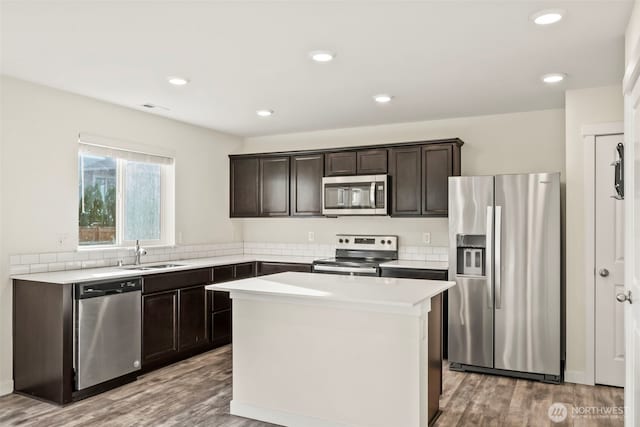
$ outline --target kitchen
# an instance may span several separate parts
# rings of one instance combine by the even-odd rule
[[[285,268],[310,271],[313,261],[335,257],[341,245],[352,245],[358,236],[381,236],[403,264],[419,263],[432,272],[450,272],[451,254],[448,176],[491,176],[559,171],[562,212],[562,271],[566,297],[563,382],[559,385],[449,370],[445,361],[438,425],[464,425],[464,414],[513,422],[517,413],[533,422],[548,422],[547,408],[557,400],[575,406],[622,407],[623,388],[596,386],[589,376],[589,300],[585,294],[586,195],[584,126],[623,121],[624,28],[634,29],[631,2],[572,4],[481,2],[379,4],[367,6],[352,2],[330,4],[224,3],[153,4],[155,26],[145,36],[137,25],[146,8],[134,2],[84,4],[69,1],[63,9],[36,2],[3,2],[1,199],[2,253],[0,392],[0,423],[20,423],[20,412],[46,423],[131,423],[127,411],[141,423],[224,425],[240,421],[229,414],[232,381],[230,333],[216,334],[214,349],[201,353],[200,339],[213,341],[214,323],[229,332],[234,298],[214,301],[209,284],[231,287],[234,279],[267,280],[265,275]],[[71,283],[96,268],[110,279],[137,277],[156,290],[141,295],[158,310],[169,310],[140,325],[158,346],[146,373],[133,382],[60,408],[12,393],[20,390],[16,367],[30,361],[13,351],[18,334],[14,327],[48,310],[11,310],[18,295],[10,278],[42,274],[63,286],[45,287],[53,295],[36,303],[61,302],[58,314],[73,322]],[[387,215],[348,216],[322,211],[322,180],[330,177],[387,175]],[[122,176],[149,176],[156,190],[130,188],[112,215],[97,206],[96,193],[122,192]],[[460,19],[477,39],[476,50],[455,34],[440,40],[451,45],[448,53],[414,40],[429,40]],[[505,387],[501,410],[481,401],[470,408],[464,397],[493,390],[495,380]],[[525,412],[520,406],[510,413],[509,397],[530,386],[544,397]],[[538,27],[534,13],[556,7],[565,11],[565,20]],[[179,264],[159,271],[132,271],[136,239],[147,255],[140,255],[141,265]],[[199,36],[209,39],[219,56],[194,64]],[[198,305],[203,301],[204,315],[193,321],[187,308],[181,322],[180,303]],[[157,211],[151,232],[139,222],[150,205]],[[539,78],[552,71],[566,73],[564,82],[549,85]],[[97,177],[90,158],[116,159]],[[333,54],[330,62],[319,63],[309,56],[322,48]],[[164,274],[189,274],[176,287],[161,279]],[[556,38],[562,41],[552,53],[529,59]],[[449,66],[443,67],[417,53],[428,48]],[[369,18],[359,34],[348,27],[361,14]],[[513,45],[481,50],[496,39],[514,38]],[[259,16],[279,17],[290,25],[273,28]],[[173,59],[149,48],[163,43],[177,58]],[[61,346],[43,328],[41,345]],[[129,232],[124,223],[142,225],[144,238]],[[216,34],[237,37],[236,47],[226,46]],[[169,338],[153,334],[166,327],[179,329]],[[67,364],[60,381],[68,388],[70,371]],[[323,19],[337,27],[334,35],[327,35]],[[206,400],[219,393],[224,398],[208,406]],[[380,103],[371,97],[389,93],[388,101]],[[292,80],[276,84],[287,69]],[[353,83],[352,92],[345,96],[344,81]],[[72,336],[72,322],[59,326]],[[427,18],[432,27],[411,25]],[[182,86],[166,80],[182,76]],[[189,373],[192,367],[210,382]],[[620,426],[621,415],[607,420]],[[371,68],[380,54],[382,67]],[[291,32],[307,35],[291,41]],[[140,162],[152,166],[128,170]],[[180,348],[180,336],[192,338]],[[474,67],[478,73],[455,74]],[[115,405],[102,407],[101,398]],[[373,76],[367,81],[362,66]]]

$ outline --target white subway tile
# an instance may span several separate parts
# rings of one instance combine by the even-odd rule
[[[81,269],[82,267],[82,262],[80,261],[71,261],[65,263],[65,270],[72,270]]]
[[[61,253],[57,253],[57,261],[60,262],[66,262],[73,261],[75,258],[75,253],[73,252],[59,252]]]
[[[21,263],[21,256],[19,255],[13,255],[11,256],[10,257],[10,265],[14,266],[15,265],[20,265]]]
[[[39,255],[37,254],[29,254],[25,255],[21,255],[20,259],[20,263],[24,265],[27,264],[35,264],[39,263]]]
[[[100,260],[104,259],[104,253],[101,251],[93,251],[89,253],[89,260]]]
[[[95,260],[86,260],[81,262],[81,268],[85,269],[88,268],[95,268],[97,265],[97,261]]]
[[[48,264],[31,264],[30,267],[30,273],[35,273],[48,272]]]
[[[29,265],[11,265],[9,269],[9,274],[12,275],[25,274],[29,274],[30,272]]]
[[[54,263],[50,263],[48,266],[48,271],[52,272],[57,271],[61,271],[65,270],[65,263],[63,262],[58,262]]]
[[[44,253],[39,255],[39,263],[42,264],[46,264],[53,263],[57,262],[57,257],[55,253]]]

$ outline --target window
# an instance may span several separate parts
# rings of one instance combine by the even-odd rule
[[[174,169],[173,160],[167,157],[151,155],[96,145],[81,143],[79,151],[79,246],[84,247],[113,246],[131,246],[138,240],[147,245],[173,244],[173,175]]]

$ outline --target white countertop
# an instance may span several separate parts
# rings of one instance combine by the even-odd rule
[[[256,261],[311,264],[314,260],[324,257],[311,257],[268,255],[231,255],[231,256],[191,259],[144,264],[140,266],[167,264],[177,264],[181,266],[149,270],[131,270],[135,266],[109,267],[51,272],[17,275],[10,277],[13,279],[35,281],[57,284],[69,284],[103,280],[142,276],[146,275],[210,267]]]
[[[315,273],[287,272],[267,276],[252,278],[206,286],[206,289],[230,291],[233,299],[235,293],[259,295],[274,297],[314,300],[318,302],[333,302],[380,306],[393,306],[399,308],[412,308],[417,306],[455,285],[455,282],[427,280],[338,275]]]
[[[427,261],[405,260],[396,260],[394,261],[387,262],[379,264],[381,268],[399,268],[414,269],[437,270],[448,270],[449,266],[447,261]]]

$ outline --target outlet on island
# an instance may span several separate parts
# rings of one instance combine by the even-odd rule
[[[315,232],[311,231],[309,231],[308,234],[308,241],[310,242],[314,242],[315,240]]]
[[[430,244],[431,242],[431,234],[430,232],[427,232],[423,233],[423,243],[426,244]]]

